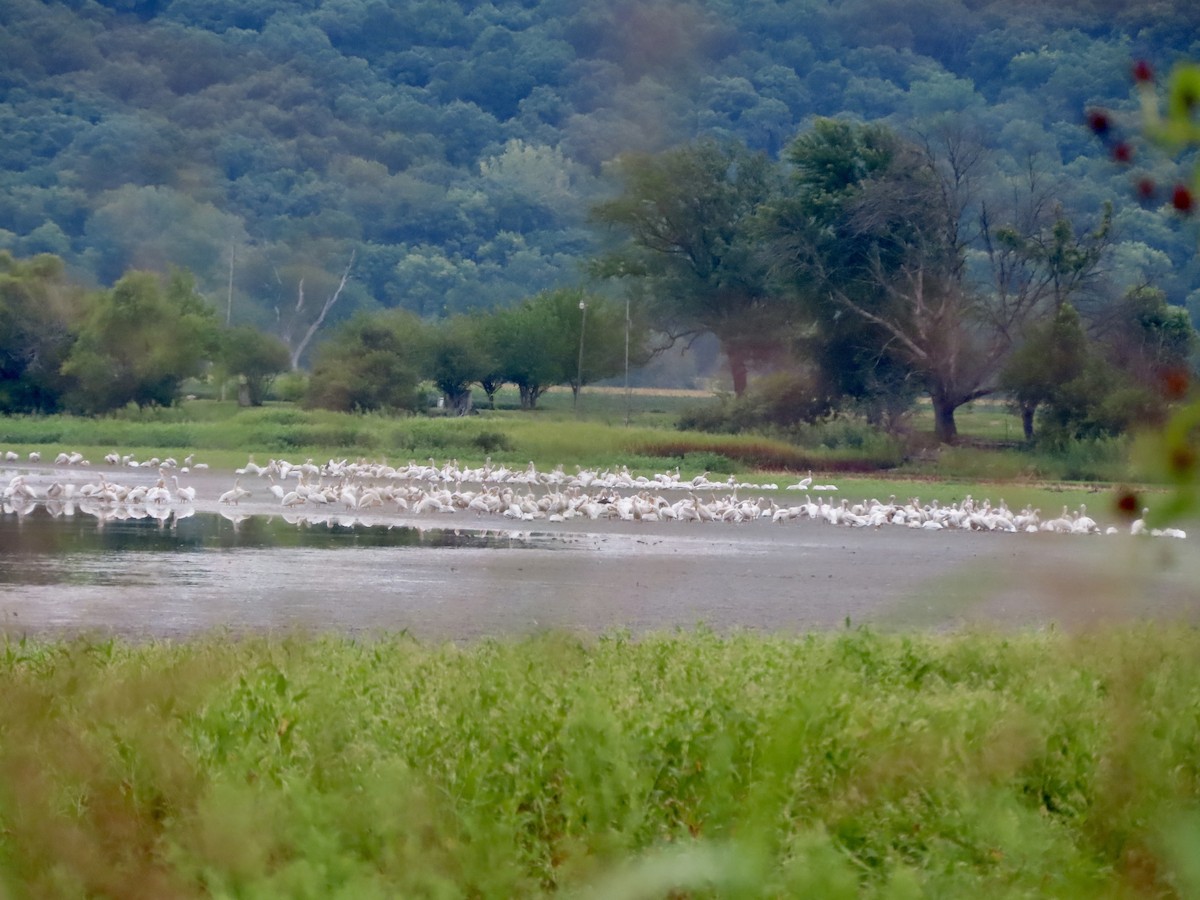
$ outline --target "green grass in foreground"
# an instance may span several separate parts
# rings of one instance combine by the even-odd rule
[[[586,640],[557,636],[456,647],[389,639],[213,639],[188,643],[8,643],[0,667],[0,895],[19,897],[506,897],[563,894],[603,897],[1195,896],[1200,887],[1194,848],[1200,836],[1200,632],[1184,628],[1135,628],[1091,634],[892,636],[861,632],[793,638],[700,633]]]

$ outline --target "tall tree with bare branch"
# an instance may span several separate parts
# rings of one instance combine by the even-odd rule
[[[1038,219],[1026,224],[1015,220],[998,227],[981,211],[987,207],[975,196],[982,156],[964,130],[945,129],[916,142],[881,126],[822,119],[797,139],[788,152],[794,175],[789,195],[764,215],[778,270],[805,299],[818,329],[833,335],[851,328],[882,357],[898,361],[921,380],[933,406],[936,436],[945,443],[957,439],[955,411],[968,402],[995,392],[1004,362],[1025,337],[1028,324],[1052,313],[1099,261],[1099,253],[1075,240],[1071,231]],[[983,274],[968,267],[972,248],[992,248]]]

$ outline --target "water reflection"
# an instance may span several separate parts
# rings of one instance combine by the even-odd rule
[[[235,516],[187,511],[183,516],[110,518],[106,520],[69,516],[56,516],[42,507],[20,514],[0,514],[0,584],[76,583],[80,574],[85,583],[126,583],[122,579],[134,570],[112,566],[111,554],[179,554],[221,551],[281,549],[395,548],[479,548],[506,549],[553,548],[557,542],[550,536],[509,530],[480,531],[381,524],[370,525],[354,520],[291,521],[271,516]],[[106,566],[99,569],[79,565],[80,557],[108,557]],[[106,573],[97,582],[97,570]]]

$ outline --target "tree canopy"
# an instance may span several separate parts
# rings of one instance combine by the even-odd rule
[[[104,412],[132,403],[142,406],[172,404],[178,397],[180,385],[186,378],[199,376],[214,353],[217,340],[217,324],[214,312],[196,293],[190,275],[176,271],[165,285],[155,273],[134,271],[123,276],[113,288],[94,297],[84,313],[76,340],[60,370],[73,382],[64,395],[67,408],[86,413]]]
[[[749,364],[779,353],[788,324],[788,307],[769,279],[769,260],[759,252],[753,231],[754,215],[772,195],[774,170],[765,155],[752,152],[740,145],[705,142],[655,155],[622,157],[617,166],[624,189],[618,198],[597,205],[592,212],[596,222],[617,228],[627,240],[598,263],[597,272],[608,277],[633,277],[647,283],[652,317],[675,338],[710,333],[717,338],[728,361],[735,395],[745,391]]]
[[[194,291],[231,326],[252,326],[286,342],[293,366],[312,367],[339,325],[402,309],[429,323],[496,314],[493,331],[515,328],[509,344],[528,341],[549,323],[520,320],[528,298],[574,289],[583,270],[614,277],[588,289],[611,301],[620,281],[640,280],[636,320],[670,337],[716,336],[737,393],[756,375],[805,359],[803,394],[848,400],[879,420],[901,408],[919,385],[935,399],[942,437],[953,437],[953,408],[994,384],[999,366],[1049,309],[1072,303],[1094,341],[1101,308],[1145,285],[1161,291],[1168,309],[1200,310],[1200,261],[1184,222],[1196,201],[1184,188],[1192,160],[1152,158],[1135,139],[1093,140],[1081,126],[1085,110],[1107,109],[1105,124],[1157,107],[1154,82],[1128,77],[1134,53],[1163,68],[1200,53],[1198,13],[1187,4],[989,3],[955,0],[752,3],[711,0],[462,3],[434,0],[400,6],[353,0],[319,4],[11,0],[0,14],[0,249],[23,261],[52,253],[81,290],[122,291],[150,306],[150,288],[129,273],[190,271]],[[118,398],[160,403],[179,383],[144,372],[107,399],[76,382],[116,357],[96,308],[77,308],[70,291],[25,272],[0,303],[0,315],[19,314],[38,339],[0,336],[0,363],[20,384],[3,388],[12,409],[99,408]],[[612,367],[585,358],[572,377],[526,371],[531,405],[541,384],[585,381]],[[1176,76],[1165,91],[1170,111],[1186,103],[1190,81]],[[1179,141],[1168,115],[1150,138]],[[588,306],[588,324],[612,312],[599,301]],[[471,383],[495,386],[498,368]],[[1109,341],[1105,354],[1134,354]]]
[[[1074,188],[1063,200],[1069,220],[1092,216],[1104,199],[1128,193],[1128,177],[1077,126],[1086,105],[1136,110],[1126,71],[1135,52],[1165,69],[1178,58],[1196,57],[1197,11],[1184,3],[977,3],[959,0],[751,3],[710,0],[461,3],[433,0],[396,7],[359,0],[325,4],[9,0],[0,19],[0,247],[21,258],[53,252],[86,284],[108,288],[130,268],[193,271],[198,290],[223,310],[231,293],[232,323],[302,335],[312,320],[288,321],[302,274],[309,297],[328,297],[353,250],[358,253],[352,279],[327,324],[345,321],[359,310],[400,307],[432,318],[515,304],[535,292],[576,284],[581,263],[602,247],[585,220],[588,209],[615,191],[608,177],[616,160],[705,140],[738,143],[774,159],[815,116],[842,116],[906,127],[948,116],[974,121],[1001,173],[1019,173],[1031,151],[1040,155],[1051,179],[1069,178]],[[1119,212],[1123,287],[1139,284],[1153,265],[1170,303],[1181,305],[1200,279],[1190,241],[1175,223],[1162,224],[1133,205]]]

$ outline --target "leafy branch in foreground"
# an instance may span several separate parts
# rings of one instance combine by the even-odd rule
[[[1183,401],[1162,429],[1148,439],[1149,455],[1158,462],[1164,476],[1173,489],[1170,498],[1151,512],[1156,523],[1194,514],[1200,506],[1200,398],[1196,396],[1190,370],[1175,366],[1161,373],[1164,393],[1173,400]],[[1175,66],[1166,80],[1165,105],[1150,64],[1139,60],[1133,70],[1141,107],[1141,133],[1151,144],[1177,159],[1184,159],[1200,149],[1200,64],[1182,63]],[[1112,158],[1122,165],[1132,165],[1135,153],[1131,144],[1121,135],[1107,110],[1095,109],[1088,112],[1088,125],[1110,148]],[[1197,211],[1197,199],[1200,195],[1200,160],[1193,160],[1190,177],[1181,177],[1170,190],[1170,205],[1178,214],[1190,217]],[[1159,186],[1146,174],[1135,179],[1135,189],[1143,202],[1159,199]],[[1142,500],[1129,491],[1117,501],[1122,510],[1132,515],[1137,513]]]

